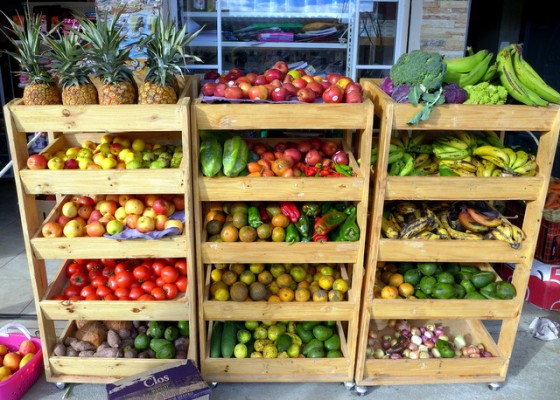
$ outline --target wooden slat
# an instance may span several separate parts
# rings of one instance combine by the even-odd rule
[[[435,200],[508,200],[513,198],[524,200],[535,200],[544,180],[542,177],[491,177],[487,178],[473,177],[452,177],[427,176],[423,177],[387,177],[385,200],[409,199],[414,200],[426,199]]]
[[[368,121],[368,109],[370,105],[370,101],[366,99],[364,103],[344,104],[255,104],[248,103],[238,104],[206,104],[196,100],[193,107],[199,129],[254,129],[258,126],[258,129],[327,129],[362,129],[367,127]]]
[[[321,243],[317,242],[297,243],[278,243],[256,242],[251,243],[235,242],[231,243],[213,242],[203,242],[200,249],[203,264],[220,263],[255,263],[259,262],[270,263],[280,262],[285,263],[314,263],[329,262],[352,263],[356,262],[359,249],[359,243],[353,242],[333,242]]]

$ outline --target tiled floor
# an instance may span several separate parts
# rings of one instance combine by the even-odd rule
[[[526,303],[524,307],[506,382],[498,392],[488,390],[485,384],[453,384],[423,385],[417,381],[410,385],[374,387],[368,388],[368,398],[400,400],[414,398],[427,399],[452,398],[456,400],[512,400],[525,399],[558,400],[560,388],[559,370],[560,340],[544,342],[534,338],[528,333],[528,326],[535,316],[544,316],[558,322],[560,318],[559,312],[546,312]],[[33,332],[37,332],[37,323],[23,241],[15,190],[12,181],[0,181],[0,327],[10,321],[22,322]],[[356,399],[356,391],[349,391],[342,384],[334,383],[219,383],[212,393],[212,400],[303,400],[321,398],[325,400]],[[28,391],[22,400],[58,400],[62,398],[92,400],[107,398],[104,385],[86,384],[67,385],[68,393],[63,397],[64,392],[42,378]],[[61,262],[55,260],[47,262],[47,275],[51,278]],[[490,321],[485,325],[495,338],[499,330],[499,322]],[[4,399],[0,391],[0,400]]]

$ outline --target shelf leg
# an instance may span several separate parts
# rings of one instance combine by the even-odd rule
[[[365,386],[356,386],[355,388],[357,396],[365,396],[367,394],[368,390],[369,389]]]
[[[353,390],[355,387],[355,383],[352,381],[348,381],[350,382],[345,382],[343,383],[345,388],[349,391]]]
[[[503,384],[498,382],[491,382],[493,383],[488,383],[488,388],[492,391],[497,391],[502,388]]]

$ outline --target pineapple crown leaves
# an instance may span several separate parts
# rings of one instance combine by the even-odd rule
[[[20,64],[21,70],[17,75],[25,75],[31,83],[49,83],[54,82],[44,63],[38,61],[44,55],[41,49],[42,37],[40,33],[41,29],[41,15],[31,16],[27,11],[26,16],[26,24],[23,28],[17,24],[2,11],[3,15],[9,23],[11,28],[5,28],[15,36],[15,38],[4,31],[0,30],[14,46],[16,50],[14,52],[7,50],[1,50],[13,58]],[[51,30],[48,35],[52,34],[53,30]]]
[[[47,36],[44,38],[51,48],[50,56],[53,60],[51,67],[58,75],[60,84],[64,87],[79,86],[91,82],[88,75],[91,71],[91,68],[85,60],[86,55],[84,46],[82,44],[79,37],[75,32],[71,31],[70,33],[61,37],[59,41]]]
[[[74,32],[85,42],[88,43],[86,54],[89,61],[95,65],[95,72],[105,84],[117,83],[133,79],[131,70],[126,66],[133,44],[124,45],[122,44],[124,37],[123,31],[124,27],[120,20],[123,10],[120,10],[110,17],[107,12],[95,22],[91,21],[85,15],[79,14],[75,16],[82,28]]]
[[[177,30],[174,22],[168,14],[165,18],[161,15],[157,17],[155,24],[155,32],[153,35],[146,37],[139,42],[139,46],[145,46],[148,58],[146,62],[148,69],[146,76],[146,81],[156,83],[163,86],[171,85],[175,78],[175,74],[182,75],[182,71],[181,66],[186,64],[186,59],[190,59],[201,62],[201,59],[193,55],[185,54],[184,49],[204,28],[204,26],[191,34],[187,34],[185,25],[181,30]]]

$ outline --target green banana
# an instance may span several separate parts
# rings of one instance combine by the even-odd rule
[[[469,157],[470,153],[467,149],[463,150],[450,148],[445,146],[441,147],[435,146],[433,151],[435,156],[441,160],[459,160],[464,158]]]
[[[414,159],[414,166],[415,168],[423,166],[425,164],[427,165],[431,163],[431,154],[421,153],[419,155],[418,153]]]
[[[498,75],[497,66],[496,64],[491,64],[493,65],[490,65],[481,80],[483,82],[490,82],[496,78],[497,78]]]
[[[499,51],[497,58],[498,71],[501,83],[512,97],[521,103],[532,106],[546,106],[548,103],[531,90],[521,83],[516,74],[513,66],[511,50],[513,46],[509,46]]]
[[[434,149],[435,151],[435,147],[446,146],[447,146],[460,150],[466,150],[469,148],[469,144],[462,140],[456,137],[452,136],[444,136],[437,138],[435,142],[434,143]]]
[[[404,166],[404,163],[401,158],[390,165],[388,173],[389,176],[399,176],[400,172]]]
[[[499,136],[495,131],[489,130],[485,130],[484,133],[485,137],[484,138],[488,144],[498,148],[503,148],[504,146]]]
[[[439,175],[442,176],[460,176],[455,172],[449,167],[445,165],[439,165],[438,167]]]
[[[400,138],[395,136],[391,136],[390,143],[394,145],[399,147],[400,148],[404,151],[405,150],[405,146],[401,139]]]
[[[404,164],[398,175],[401,176],[406,176],[410,174],[413,171],[414,167],[414,160],[413,156],[409,153],[404,153],[403,156],[402,160]]]
[[[407,131],[400,131],[399,133],[399,137],[403,144],[405,150],[407,150],[410,142],[410,137]]]
[[[454,132],[459,138],[461,140],[467,143],[468,147],[475,147],[477,143],[477,137],[473,134],[467,131],[459,130]]]
[[[521,83],[545,100],[556,104],[560,104],[560,93],[546,83],[538,73],[534,70],[530,64],[522,58],[520,45],[514,47],[512,53],[514,70]]]
[[[529,159],[529,154],[526,152],[522,150],[518,150],[517,152],[516,150],[516,159],[514,163],[510,162],[510,166],[512,170],[513,170],[522,166],[526,164]]]
[[[508,166],[511,170],[512,165],[516,162],[517,156],[516,152],[512,149],[507,147],[502,148],[504,149],[500,149],[507,154],[509,159],[508,164]]]
[[[433,152],[433,145],[431,144],[420,144],[413,146],[409,146],[408,150],[410,153],[425,154],[432,154]]]
[[[388,159],[388,164],[392,164],[401,159],[402,159],[405,153],[402,149],[398,148],[393,149],[393,150],[390,148]]]
[[[411,149],[417,146],[421,146],[423,142],[425,137],[425,133],[419,132],[415,132],[410,138],[407,145],[406,149],[410,152],[414,152]]]
[[[479,82],[483,78],[487,71],[491,62],[493,57],[493,53],[488,53],[484,59],[473,69],[467,74],[461,77],[458,83],[460,87],[464,87],[470,85],[474,85]]]
[[[466,73],[447,71],[443,78],[444,83],[457,83],[468,73]]]
[[[479,65],[484,59],[488,54],[488,50],[484,49],[479,51],[472,55],[457,58],[447,59],[443,59],[447,66],[447,71],[452,72],[467,73],[471,71]]]
[[[507,168],[509,165],[509,158],[508,154],[503,151],[504,150],[493,146],[487,145],[478,147],[473,150],[473,154],[481,158],[485,159],[494,163],[499,167],[503,169]]]

